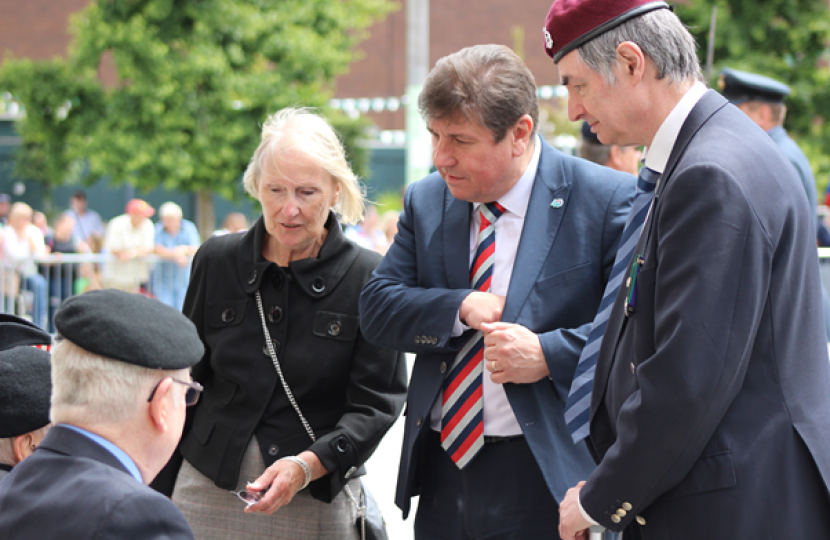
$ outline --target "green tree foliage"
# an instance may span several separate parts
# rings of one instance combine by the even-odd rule
[[[366,36],[366,28],[396,6],[388,0],[96,0],[72,19],[72,30],[75,37],[67,60],[42,63],[7,59],[0,73],[0,89],[7,89],[26,107],[27,117],[20,127],[24,142],[40,145],[38,152],[22,152],[18,170],[31,178],[46,179],[44,174],[33,175],[34,167],[49,167],[51,179],[58,179],[75,159],[87,160],[91,180],[104,175],[116,182],[128,182],[146,190],[156,187],[204,193],[210,191],[232,199],[237,191],[235,185],[259,141],[261,124],[268,114],[290,105],[324,108],[334,80],[355,58],[354,46]],[[363,124],[336,115],[332,120],[340,129],[359,174],[365,174],[366,157],[355,145]],[[105,90],[94,80],[104,57],[111,57],[118,74],[118,85]],[[68,99],[74,105],[62,120],[54,117],[54,110]],[[47,86],[36,80],[46,74],[53,74]],[[15,85],[16,74],[28,82]]]
[[[830,117],[830,72],[828,68],[828,46],[830,42],[830,11],[826,0],[692,0],[686,4],[676,6],[676,12],[689,27],[700,45],[699,56],[705,66],[713,5],[718,7],[714,49],[714,63],[709,82],[715,89],[720,68],[726,67],[763,74],[782,81],[791,86],[793,92],[787,101],[788,110],[785,126],[806,152],[817,174],[817,180],[823,190],[830,165]]]

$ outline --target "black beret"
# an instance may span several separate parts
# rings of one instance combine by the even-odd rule
[[[204,355],[204,348],[194,325],[181,312],[154,299],[113,289],[92,291],[66,299],[56,314],[54,322],[61,337],[92,353],[131,364],[154,369],[174,370],[187,368],[197,363]]]
[[[734,70],[730,68],[724,68],[720,74],[718,84],[724,97],[734,104],[738,105],[747,101],[761,101],[771,103],[783,103],[785,97],[791,93],[790,87],[783,83],[762,75]]]
[[[50,335],[42,329],[33,323],[24,319],[8,314],[0,313],[0,346],[0,351],[24,345],[50,345],[52,341]]]
[[[20,346],[0,353],[0,439],[14,437],[25,434],[43,427],[49,423],[51,387],[51,375],[50,354],[33,346]]]

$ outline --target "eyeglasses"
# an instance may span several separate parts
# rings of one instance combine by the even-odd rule
[[[245,503],[249,507],[261,500],[265,492],[264,491],[258,492],[243,490],[239,491],[231,491],[231,495],[232,494],[236,496]]]
[[[185,396],[185,400],[186,406],[191,406],[197,403],[200,395],[204,388],[202,385],[196,382],[192,382],[182,381],[172,377],[165,377],[158,382],[153,389],[147,401],[150,402],[153,398],[158,387],[164,380],[168,378],[177,383],[184,385],[188,387]]]

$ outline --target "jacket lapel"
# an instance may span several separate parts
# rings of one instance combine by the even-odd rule
[[[516,322],[518,317],[547,261],[562,220],[567,211],[570,184],[565,182],[560,159],[552,148],[538,137],[537,143],[541,141],[542,147],[537,170],[521,234],[502,318],[506,322]],[[550,203],[557,199],[562,199],[562,206],[553,210]]]
[[[671,179],[677,165],[694,136],[710,117],[727,104],[726,99],[710,89],[699,101],[692,110],[681,128],[665,169],[660,177],[649,217],[645,224],[634,253],[645,254],[647,244],[651,241],[654,217],[656,216],[660,199]],[[591,408],[591,419],[604,398],[609,374],[614,361],[624,325],[625,318],[623,306],[626,293],[625,287],[620,287],[604,334],[597,362]]]
[[[471,289],[469,274],[470,263],[469,259],[471,203],[454,198],[449,190],[445,187],[444,213],[443,217],[444,223],[443,228],[443,255],[448,289]]]

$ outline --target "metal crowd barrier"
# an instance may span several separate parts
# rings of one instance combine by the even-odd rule
[[[0,264],[0,313],[9,313],[23,317],[54,333],[53,316],[62,302],[71,296],[95,289],[113,287],[147,295],[180,309],[189,276],[190,257],[187,266],[182,267],[173,262],[152,254],[121,262],[116,256],[108,254],[73,254],[57,253],[20,260],[14,267],[9,267],[4,263]],[[33,261],[39,271],[35,274],[22,273],[20,269],[30,267]]]

